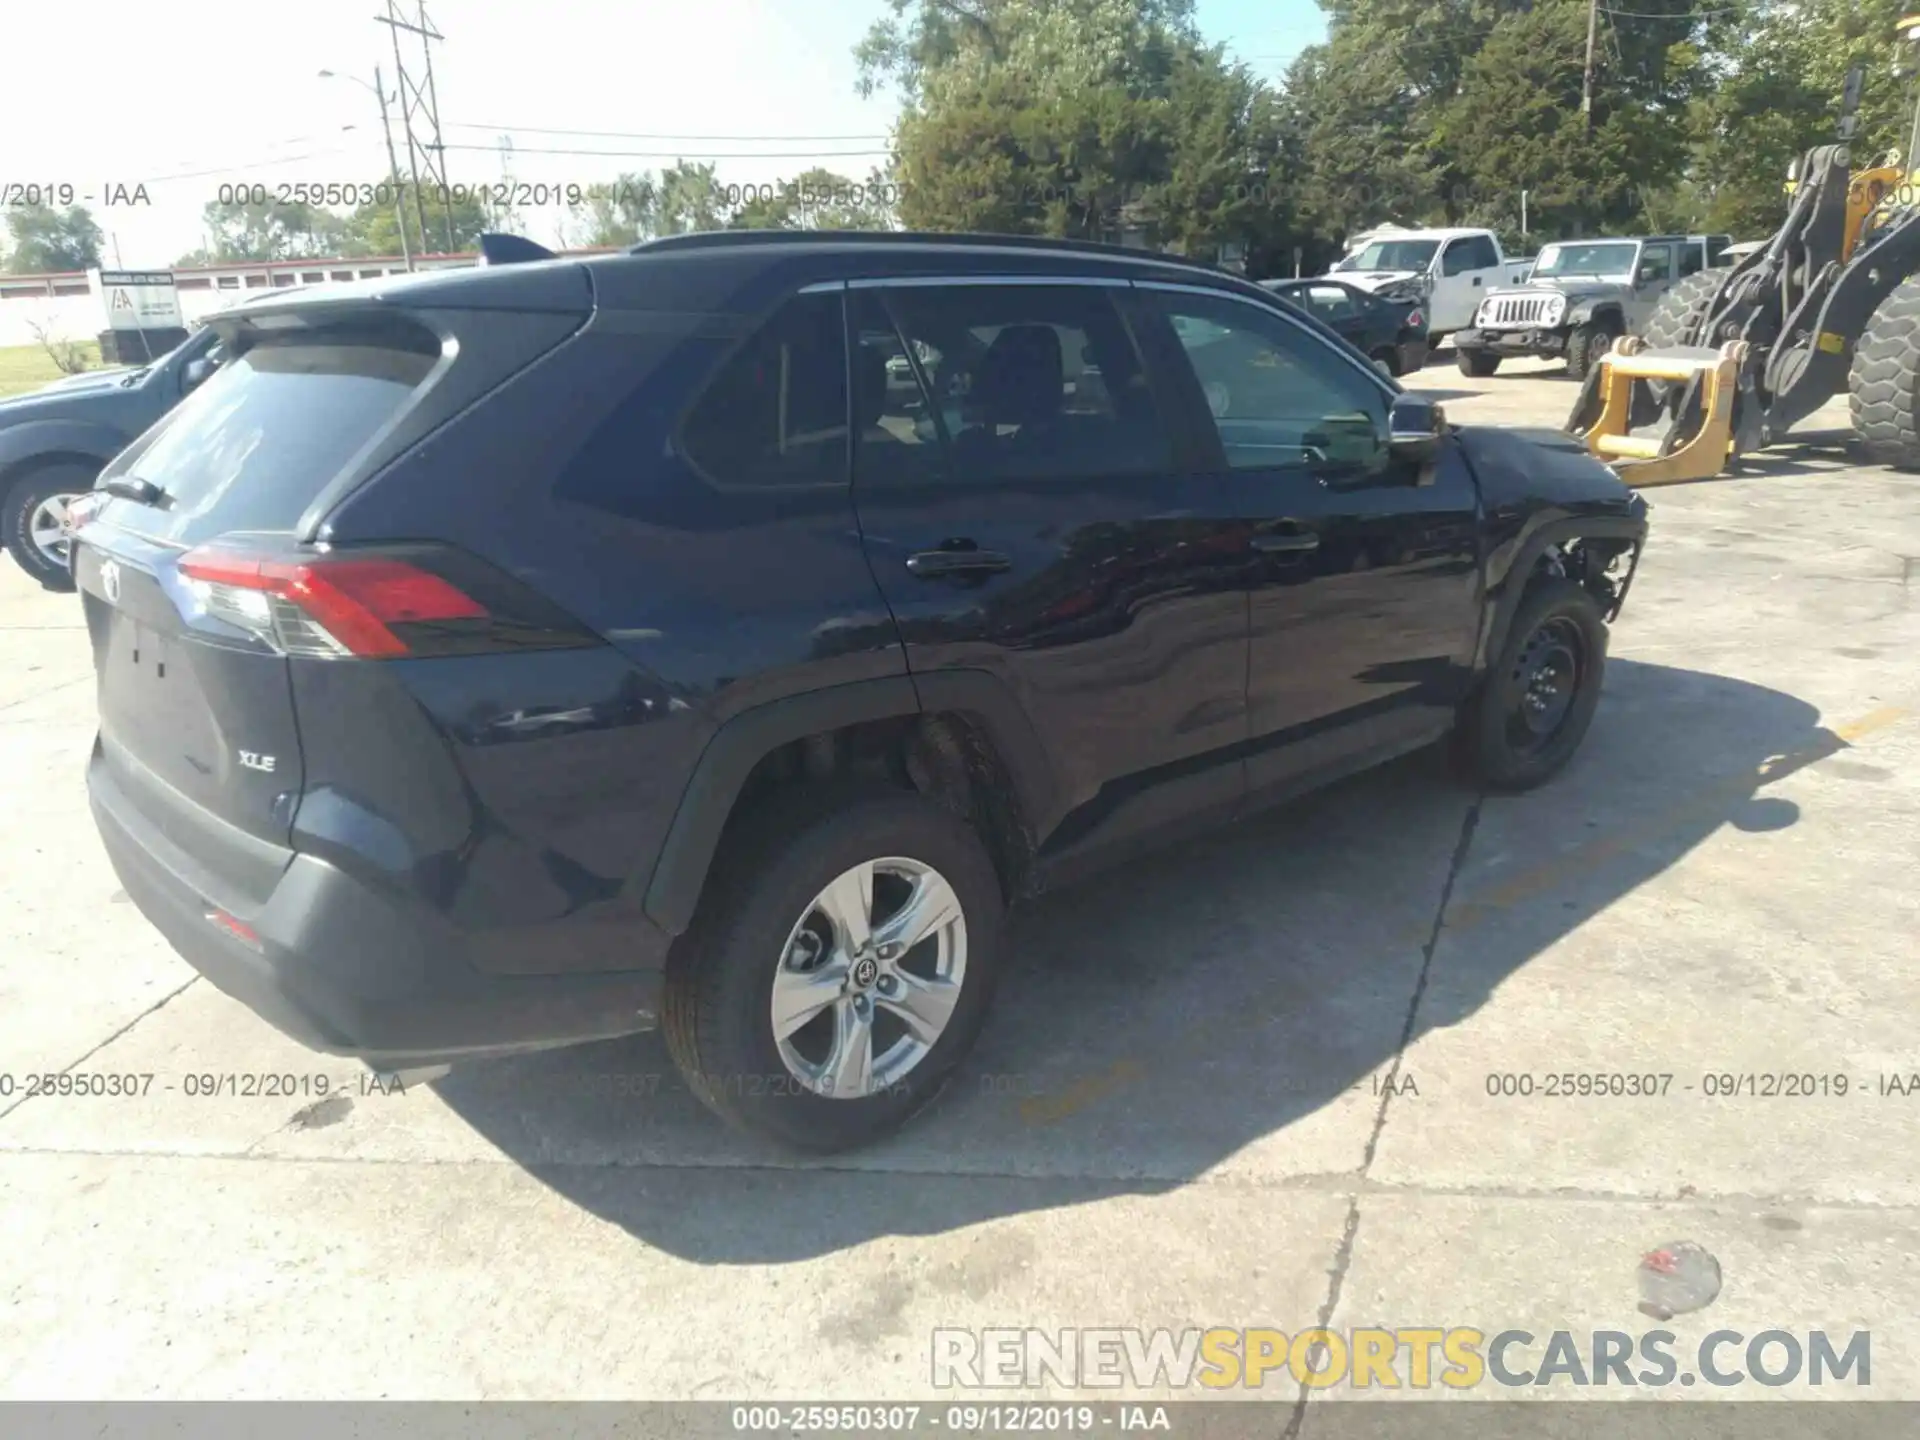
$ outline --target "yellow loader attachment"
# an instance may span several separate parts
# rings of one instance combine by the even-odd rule
[[[1746,341],[1731,341],[1717,350],[1694,347],[1648,349],[1640,336],[1623,336],[1600,361],[1584,410],[1594,416],[1590,424],[1570,427],[1594,455],[1613,467],[1628,486],[1643,487],[1696,480],[1716,476],[1728,467],[1734,451],[1734,404],[1749,351]],[[1666,382],[1691,391],[1698,380],[1698,403],[1684,405],[1679,419],[1636,430],[1632,426],[1636,383]]]

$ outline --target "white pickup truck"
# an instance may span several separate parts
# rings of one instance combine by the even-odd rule
[[[1471,325],[1482,299],[1494,288],[1524,282],[1532,260],[1507,260],[1496,237],[1490,230],[1469,228],[1441,229],[1390,229],[1372,232],[1329,272],[1347,283],[1387,298],[1419,298],[1427,315],[1431,341]]]

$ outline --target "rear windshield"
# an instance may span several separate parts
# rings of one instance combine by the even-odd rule
[[[441,357],[438,339],[412,327],[402,330],[271,336],[231,360],[182,403],[145,448],[138,448],[110,473],[151,482],[164,495],[131,526],[156,538],[195,543],[232,531],[291,531],[316,496],[404,405]]]

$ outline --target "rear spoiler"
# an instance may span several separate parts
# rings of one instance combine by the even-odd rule
[[[480,266],[491,266],[547,260],[558,258],[555,253],[537,243],[523,237],[501,233],[485,233],[479,237]]]

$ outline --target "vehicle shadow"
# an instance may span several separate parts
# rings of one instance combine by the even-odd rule
[[[819,1162],[795,1159],[727,1131],[688,1096],[656,1035],[453,1071],[434,1088],[475,1129],[554,1191],[657,1248],[701,1264],[779,1263],[830,1254],[882,1236],[936,1234],[1012,1214],[1174,1189],[1208,1172],[1254,1169],[1267,1176],[1352,1173],[1380,1102],[1372,1086],[1405,1041],[1472,1016],[1501,982],[1585,920],[1669,868],[1723,825],[1761,833],[1794,825],[1799,810],[1766,787],[1844,746],[1804,701],[1720,675],[1614,659],[1597,722],[1565,774],[1528,796],[1480,798],[1452,777],[1439,751],[1418,754],[1267,815],[1033,903],[1013,923],[995,1011],[979,1047],[940,1101],[899,1136],[868,1150]],[[1451,883],[1446,926],[1473,932],[1426,967],[1441,897]]]

